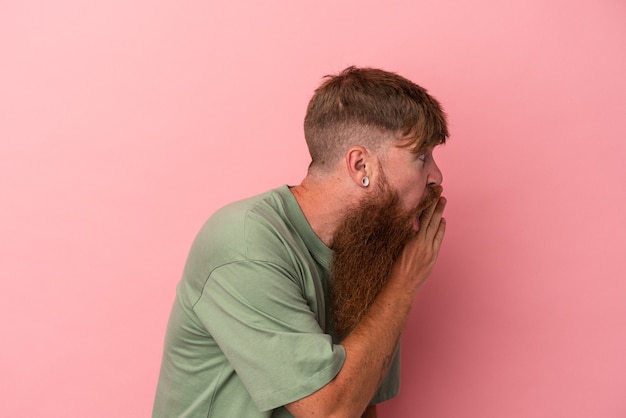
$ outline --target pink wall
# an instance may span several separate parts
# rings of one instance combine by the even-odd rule
[[[547,0],[410,2],[380,1],[255,2],[145,1],[7,1],[0,2],[0,189],[3,193],[0,226],[0,312],[3,343],[0,347],[0,416],[101,417],[148,417],[156,382],[166,320],[190,242],[204,219],[222,204],[285,183],[295,184],[303,177],[308,160],[300,128],[307,101],[322,76],[352,64],[377,66],[400,73],[427,87],[447,107],[453,138],[438,154],[445,178],[449,228],[438,268],[418,297],[404,340],[404,369],[402,396],[382,407],[386,417],[472,418],[563,417],[626,417],[626,220],[626,6],[622,0],[572,1]]]

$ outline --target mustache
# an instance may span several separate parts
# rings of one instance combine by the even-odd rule
[[[418,215],[426,209],[436,203],[439,199],[443,191],[443,187],[439,185],[435,185],[427,187],[427,193],[426,195],[419,204],[416,210],[416,212]]]

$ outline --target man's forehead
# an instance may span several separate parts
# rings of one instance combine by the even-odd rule
[[[395,148],[403,149],[413,154],[417,154],[419,155],[431,152],[436,148],[442,144],[432,141],[421,141],[417,144],[413,141],[409,140],[409,141],[400,142],[395,144]]]

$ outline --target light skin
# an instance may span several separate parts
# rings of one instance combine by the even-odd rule
[[[310,395],[285,406],[296,417],[377,417],[376,408],[368,405],[375,393],[393,357],[417,291],[430,274],[435,264],[445,232],[445,220],[442,216],[447,201],[443,198],[422,212],[414,222],[415,236],[409,241],[392,269],[390,278],[360,322],[341,343],[347,352],[343,367],[336,377],[324,387]],[[312,228],[324,243],[332,249],[332,238],[344,214],[371,193],[377,193],[377,187],[363,187],[362,178],[367,175],[371,185],[377,184],[383,174],[391,189],[398,193],[402,205],[407,210],[416,207],[425,195],[428,185],[441,185],[442,175],[434,160],[431,149],[417,156],[407,148],[399,147],[393,142],[375,151],[362,146],[353,146],[346,153],[344,158],[327,172],[313,171],[297,186],[293,187],[292,191]]]

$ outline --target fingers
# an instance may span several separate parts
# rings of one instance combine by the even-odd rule
[[[441,218],[439,224],[439,226],[436,232],[433,242],[433,248],[435,252],[435,254],[438,254],[445,234],[446,224],[446,220],[445,218]]]
[[[438,201],[434,203],[424,211],[420,217],[420,228],[417,234],[428,240],[428,241],[433,240],[438,237],[443,212],[445,208],[447,201],[444,197],[440,197]],[[445,232],[445,224],[442,233]],[[442,239],[443,235],[439,238]]]

